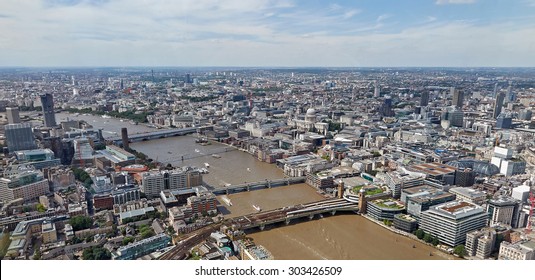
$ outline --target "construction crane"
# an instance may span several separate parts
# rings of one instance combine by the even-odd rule
[[[535,199],[534,192],[532,189],[530,192],[529,203],[530,201],[530,209],[527,224],[526,229],[526,233],[530,233],[532,230],[532,225],[535,221],[534,222],[533,214],[535,206]]]

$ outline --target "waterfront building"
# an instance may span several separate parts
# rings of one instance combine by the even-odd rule
[[[393,226],[398,229],[411,233],[415,231],[418,227],[418,222],[416,219],[409,215],[405,214],[395,214],[393,222]]]
[[[405,210],[405,206],[397,201],[393,199],[380,199],[376,200],[367,202],[367,214],[374,219],[381,221],[387,220],[388,221],[393,221],[395,215],[403,213]]]
[[[141,174],[142,184],[142,190],[148,198],[153,198],[158,197],[163,190],[174,190],[187,189],[202,184],[202,176],[198,170],[183,168],[184,169],[179,169],[160,171],[155,171],[145,172]]]
[[[162,173],[160,172],[145,172],[143,173],[142,174],[142,183],[141,188],[142,192],[146,195],[146,197],[150,199],[156,197],[161,191],[165,189],[164,186],[164,177]]]
[[[485,259],[489,258],[493,250],[496,240],[496,231],[491,228],[485,228],[483,229],[477,230],[467,233],[466,238],[466,243],[465,247],[468,256],[474,256],[480,259]]]
[[[481,206],[463,201],[459,200],[448,202],[431,207],[429,210],[422,212],[421,217],[420,228],[425,232],[438,237],[441,242],[453,247],[460,244],[464,244],[468,232],[486,227],[487,221],[487,214]]]
[[[204,193],[196,196],[192,196],[187,198],[187,205],[192,209],[192,213],[195,214],[202,214],[213,213],[217,212],[217,201],[215,195],[211,193]]]

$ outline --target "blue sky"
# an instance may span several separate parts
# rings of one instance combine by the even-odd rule
[[[381,66],[451,66],[455,67],[490,66],[535,66],[535,0],[430,0],[408,1],[350,0],[345,1],[251,0],[150,0],[1,0],[0,5],[0,66],[333,66],[356,67]]]

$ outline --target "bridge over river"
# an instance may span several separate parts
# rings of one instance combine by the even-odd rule
[[[328,213],[334,215],[338,212],[358,212],[358,205],[343,199],[328,199],[326,200],[309,203],[290,206],[272,210],[260,212],[224,220],[224,221],[201,228],[186,235],[179,237],[174,247],[160,257],[160,259],[169,260],[185,259],[188,255],[190,249],[197,244],[208,237],[210,233],[218,229],[223,225],[241,230],[256,229],[264,230],[266,226],[275,224],[288,225],[293,221],[300,221],[304,218],[312,219],[317,215]]]
[[[300,177],[292,177],[270,180],[259,181],[233,185],[229,185],[222,187],[217,187],[207,184],[209,183],[204,183],[204,186],[211,190],[215,194],[227,194],[244,191],[249,191],[257,189],[266,188],[270,188],[280,186],[302,183],[306,181],[306,176]]]
[[[180,136],[191,134],[197,132],[197,128],[178,128],[176,129],[169,129],[143,133],[133,134],[128,135],[129,142],[145,141],[155,139],[171,137]],[[123,142],[121,136],[117,136],[116,137],[112,137],[105,139],[116,144]]]

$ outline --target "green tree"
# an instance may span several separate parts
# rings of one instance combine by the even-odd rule
[[[134,242],[135,238],[131,236],[128,236],[124,238],[122,242],[123,247],[124,246],[130,243]]]
[[[44,211],[45,213],[47,209],[41,204],[39,203],[37,206],[37,211],[43,213]]]
[[[77,216],[70,219],[70,223],[72,226],[74,231],[76,231],[89,228],[92,226],[93,222],[91,218],[90,217],[82,216]]]
[[[36,248],[35,251],[33,258],[35,260],[40,260],[42,256],[40,249],[41,248]]]
[[[415,231],[415,234],[418,239],[423,239],[425,234],[425,232],[421,229],[419,229]]]
[[[440,242],[438,237],[434,236],[431,243],[435,246],[439,245]]]
[[[168,233],[172,235],[176,233],[176,232],[173,227],[174,226],[168,226],[167,229]]]
[[[465,253],[467,253],[464,245],[457,245],[454,249],[453,253],[457,255],[462,258],[463,257],[467,254]]]
[[[431,234],[427,233],[425,233],[423,239],[426,243],[431,243],[433,240],[433,236]]]

